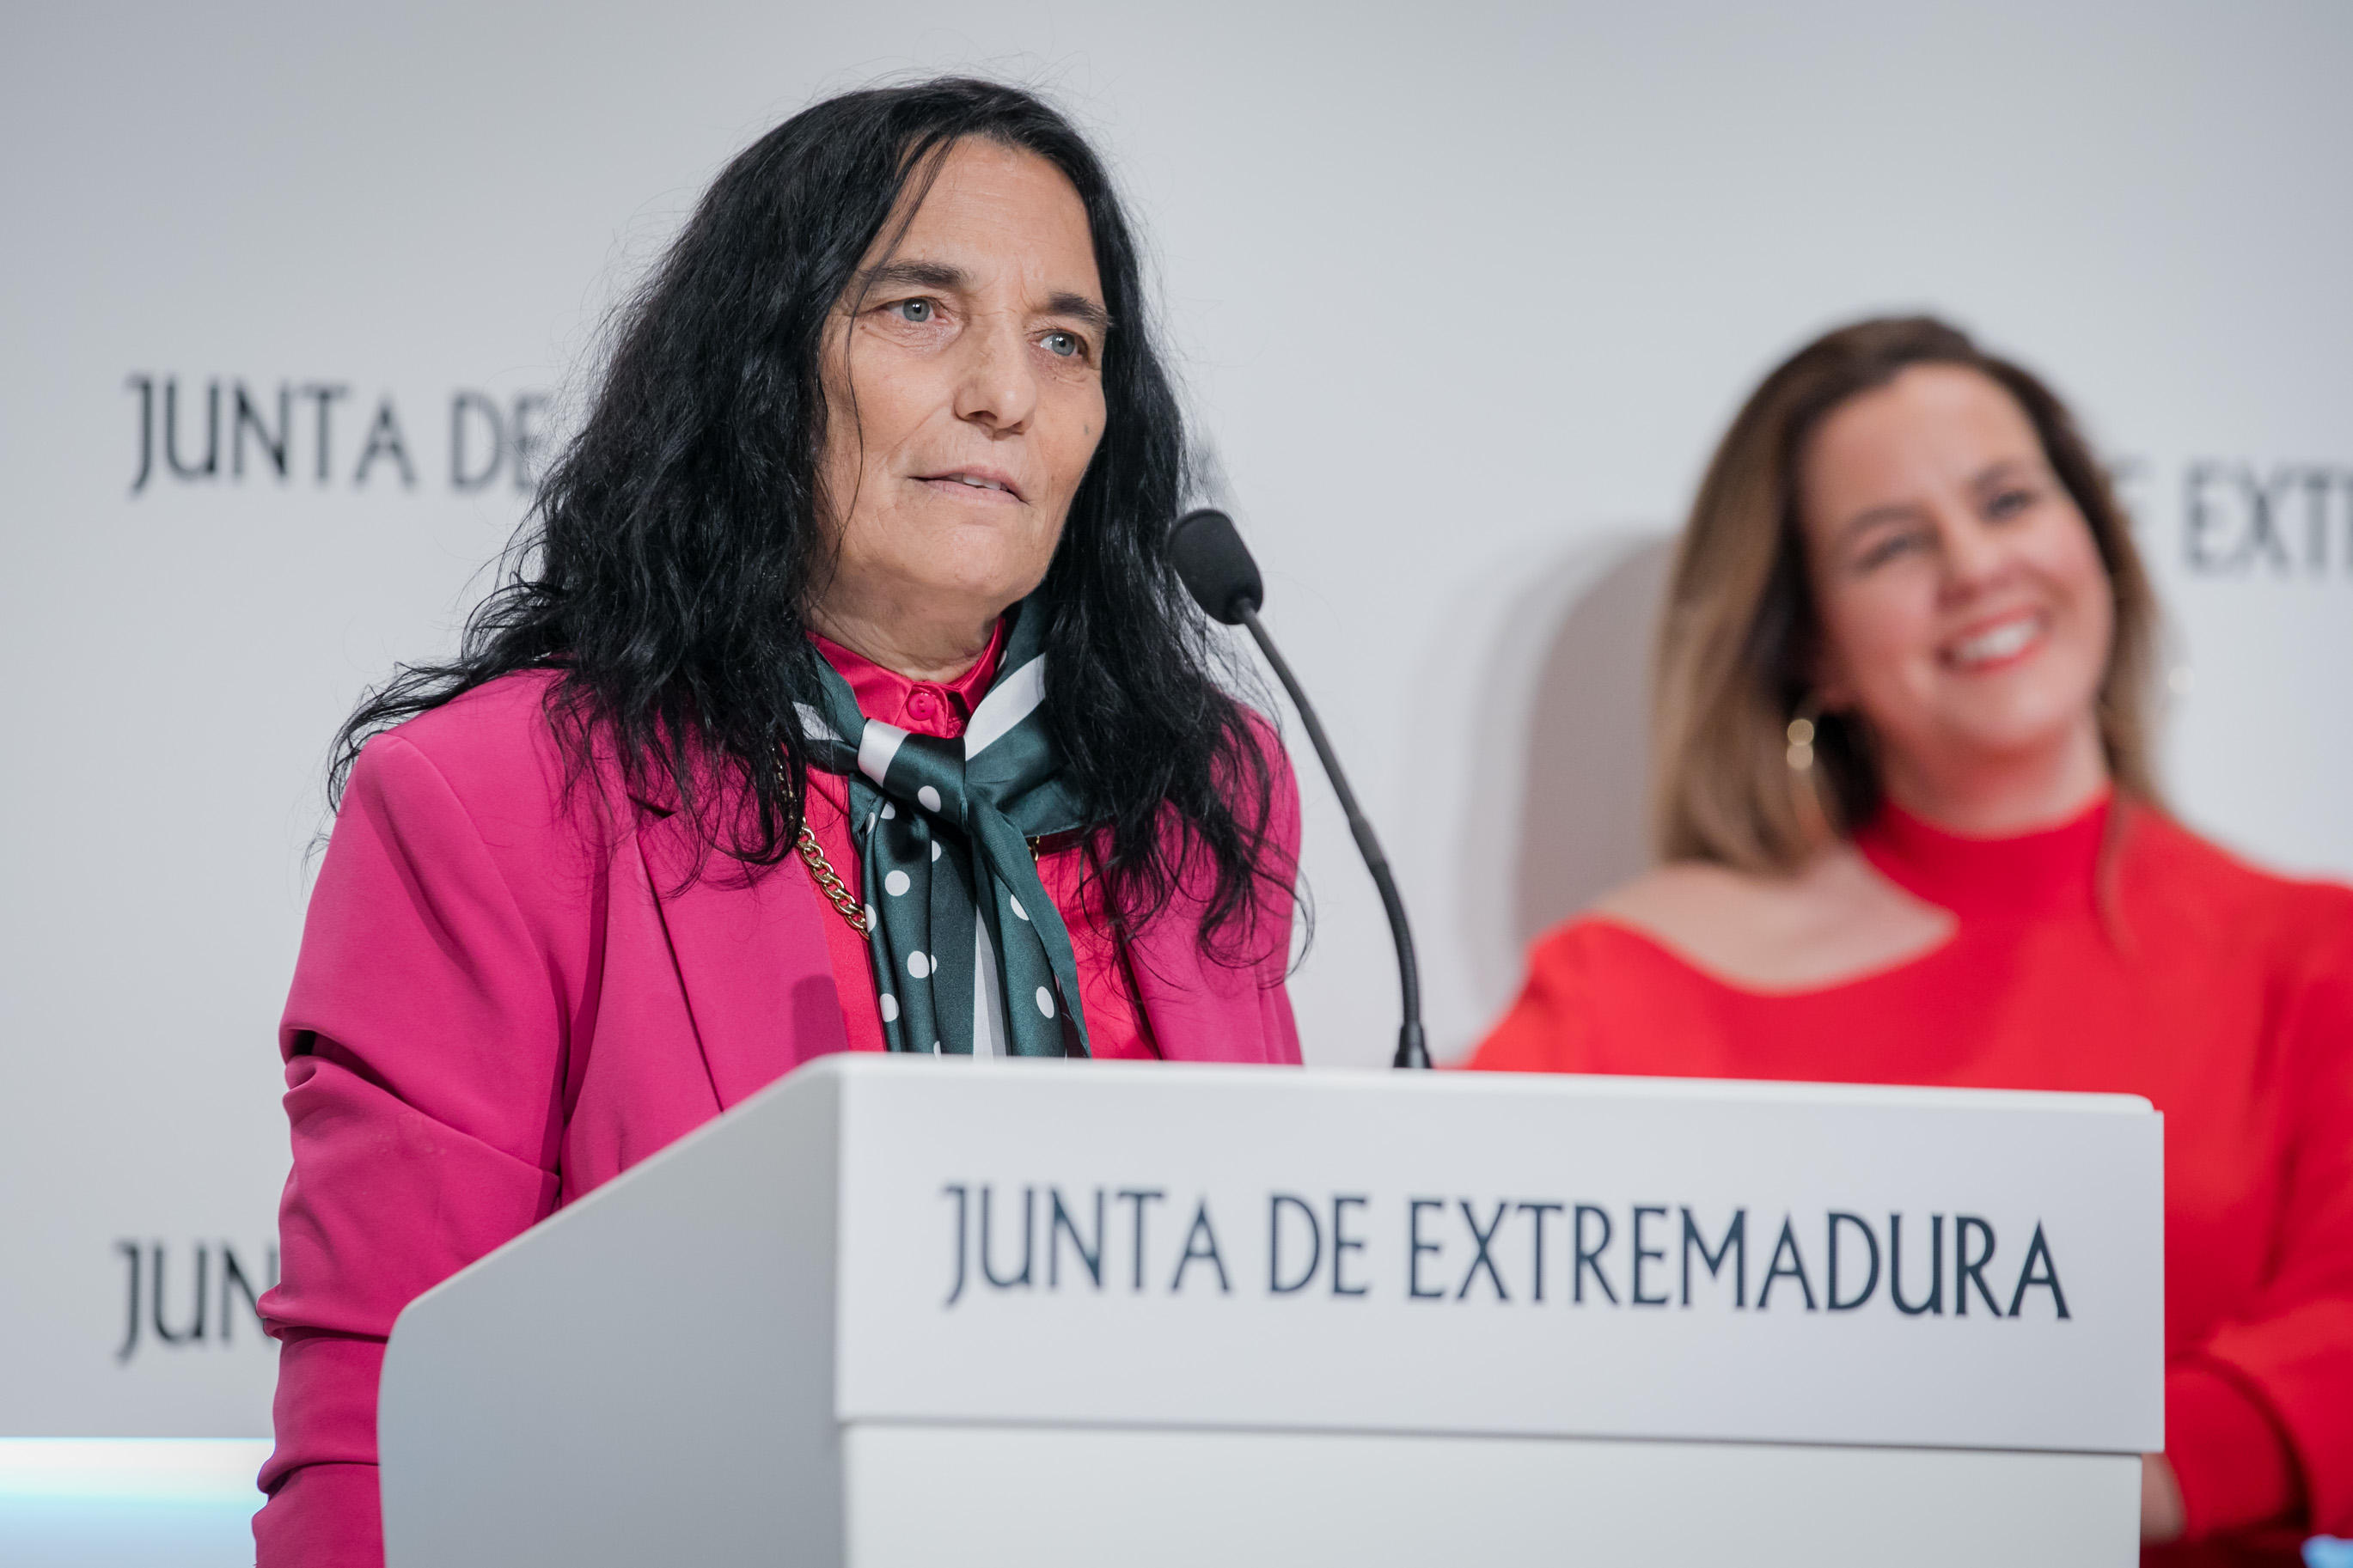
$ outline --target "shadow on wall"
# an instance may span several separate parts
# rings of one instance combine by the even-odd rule
[[[1454,880],[1454,918],[1446,929],[1469,993],[1433,1050],[1451,1058],[1471,1047],[1521,989],[1530,942],[1650,866],[1650,662],[1676,539],[1657,527],[1635,526],[1480,563],[1444,615],[1456,642],[1468,642],[1468,689],[1458,674],[1419,692],[1418,708],[1438,713],[1464,702],[1468,748],[1417,748],[1417,757],[1451,775],[1438,793],[1457,812],[1448,863]]]
[[[1512,912],[1518,948],[1649,867],[1651,861],[1648,826],[1650,689],[1654,640],[1673,541],[1654,539],[1634,544],[1566,604],[1537,648],[1526,718],[1526,742]]]
[[[1462,760],[1461,816],[1452,859],[1459,914],[1454,929],[1478,1029],[1500,1014],[1521,984],[1529,942],[1650,865],[1647,812],[1651,647],[1674,541],[1652,528],[1587,536],[1568,547],[1493,562],[1474,576],[1475,587],[1450,609],[1450,624],[1484,632],[1471,662],[1472,754]],[[1461,699],[1459,689],[1426,694],[1429,704]],[[1444,1041],[1449,1053],[1468,1047],[1473,1036]]]

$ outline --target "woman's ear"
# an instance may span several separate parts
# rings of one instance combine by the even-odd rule
[[[1798,644],[1787,657],[1787,666],[1805,683],[1800,706],[1812,714],[1837,713],[1853,707],[1854,688],[1817,615],[1810,607],[1802,612]]]
[[[1856,704],[1855,686],[1846,674],[1844,666],[1827,638],[1818,636],[1813,651],[1805,663],[1810,679],[1810,695],[1819,712],[1836,714],[1851,710]]]

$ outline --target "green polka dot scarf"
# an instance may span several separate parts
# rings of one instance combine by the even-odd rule
[[[1039,879],[1029,840],[1085,826],[1085,819],[1060,783],[1060,759],[1042,710],[1044,605],[1034,598],[1015,606],[997,673],[959,740],[918,735],[861,714],[849,683],[811,648],[824,697],[822,710],[801,708],[811,765],[849,778],[850,832],[860,855],[870,948],[887,1047],[893,1051],[1043,1057],[1088,1055],[1071,936]]]

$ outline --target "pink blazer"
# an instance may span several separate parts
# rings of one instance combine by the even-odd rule
[[[569,800],[541,704],[552,674],[500,679],[370,742],[353,772],[312,897],[281,1033],[294,1165],[280,1206],[282,1279],[260,1305],[280,1348],[274,1454],[259,1478],[270,1499],[255,1521],[260,1568],[380,1563],[374,1413],[383,1346],[403,1305],[445,1278],[808,1059],[847,1047],[821,921],[832,917],[797,863],[748,882],[723,862],[681,891],[690,845],[677,819],[620,803],[607,778],[581,780]],[[1297,1064],[1300,1048],[1285,989],[1291,901],[1270,900],[1248,944],[1263,961],[1238,969],[1204,959],[1194,938],[1204,887],[1188,883],[1131,949],[1138,991],[1156,1043],[1170,1059]],[[1276,841],[1296,857],[1298,796],[1282,749],[1267,739],[1277,778]]]

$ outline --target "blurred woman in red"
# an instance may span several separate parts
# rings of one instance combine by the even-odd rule
[[[2126,520],[2067,410],[2040,381],[1934,320],[1869,321],[1819,339],[1770,374],[1736,417],[1703,480],[1671,584],[1655,691],[1658,868],[1539,941],[1522,996],[1472,1058],[1476,1068],[2124,1091],[2146,1095],[2167,1118],[2167,1449],[2145,1460],[2142,1525],[2147,1563],[2293,1563],[2306,1533],[2353,1534],[2353,891],[2257,872],[2172,821],[2156,795],[2146,714],[2157,617]]]

